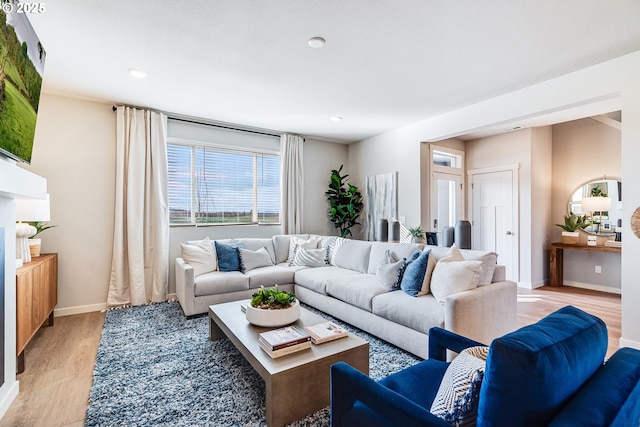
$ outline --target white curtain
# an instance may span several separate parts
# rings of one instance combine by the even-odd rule
[[[282,134],[280,141],[281,163],[281,212],[282,234],[296,234],[302,232],[303,212],[303,196],[304,186],[303,163],[303,147],[304,139],[298,135],[286,134]]]
[[[366,197],[365,205],[366,213],[366,222],[365,224],[367,240],[371,241],[376,240],[375,231],[377,227],[377,223],[379,219],[385,219],[390,223],[394,220],[398,220],[398,186],[397,182],[398,172],[392,172],[365,177]]]
[[[168,277],[169,231],[168,191],[168,172],[166,148],[166,115],[154,112],[121,106],[117,108],[116,171],[116,185],[115,218],[111,274],[109,287],[108,302],[109,306],[128,305],[140,305],[152,302],[166,301]]]

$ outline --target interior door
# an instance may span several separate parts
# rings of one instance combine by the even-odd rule
[[[498,254],[498,264],[506,266],[506,279],[517,281],[519,276],[518,268],[519,252],[518,254],[517,221],[518,216],[517,199],[514,204],[514,194],[517,194],[514,179],[515,170],[505,170],[473,174],[472,178],[473,242],[473,248],[481,250],[494,251]]]
[[[433,218],[432,231],[438,232],[438,242],[442,242],[442,229],[447,226],[455,226],[456,221],[462,218],[462,176],[457,174],[452,174],[437,172],[433,172],[432,191],[433,199],[431,205],[432,207],[431,218]]]

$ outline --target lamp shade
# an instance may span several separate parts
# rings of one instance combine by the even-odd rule
[[[45,199],[38,199],[16,198],[16,220],[25,222],[34,221],[38,221],[43,222],[50,221],[50,207],[49,194],[47,194]]]
[[[586,212],[599,212],[606,211],[610,210],[612,201],[610,197],[583,197],[582,200],[582,210]]]

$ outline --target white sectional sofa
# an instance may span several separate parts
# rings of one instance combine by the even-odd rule
[[[267,287],[278,284],[280,288],[294,291],[300,301],[338,318],[423,358],[427,357],[429,328],[437,326],[482,342],[490,342],[495,338],[516,329],[516,283],[506,280],[504,267],[496,264],[497,255],[488,251],[459,250],[466,261],[479,261],[446,265],[455,249],[410,243],[372,242],[296,234],[298,241],[316,242],[321,249],[326,247],[326,261],[320,266],[289,265],[293,247],[290,235],[277,235],[270,239],[247,238],[216,241],[223,244],[242,244],[245,254],[253,255],[253,251],[265,249],[271,264],[246,271],[213,271],[196,275],[195,271],[203,269],[194,262],[195,268],[182,258],[176,258],[176,293],[186,316],[207,312],[209,305],[229,301],[249,298],[261,284]],[[391,291],[381,278],[380,265],[391,263],[388,256],[393,255],[397,260],[408,259],[417,251],[430,250],[429,257],[435,266],[432,279],[432,292],[419,296],[411,296],[401,289]],[[462,285],[467,289],[456,293],[457,283],[450,283],[443,289],[441,284],[457,277],[452,273],[447,277],[442,276],[453,265],[457,271],[463,264],[476,268],[473,276],[477,286],[472,283]],[[185,242],[206,247],[209,242]],[[317,256],[320,250],[302,251]],[[443,265],[438,265],[434,260],[441,260]],[[470,277],[464,273],[459,277]]]

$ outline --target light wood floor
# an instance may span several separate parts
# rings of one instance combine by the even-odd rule
[[[27,426],[32,427],[83,426],[87,407],[97,349],[105,316],[104,312],[83,314],[56,318],[54,326],[42,328],[26,349],[26,371],[19,375],[20,393],[0,422],[0,427],[10,426],[15,427]],[[607,357],[617,350],[621,332],[621,297],[617,295],[566,287],[556,288],[545,287],[534,290],[518,289],[518,327],[533,323],[557,309],[570,304],[598,316],[604,320],[609,330],[609,346]]]

